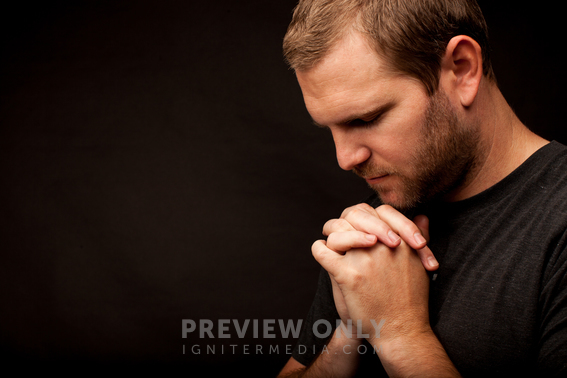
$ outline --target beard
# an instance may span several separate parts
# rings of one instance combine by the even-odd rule
[[[456,112],[452,107],[444,92],[439,89],[436,94],[430,97],[424,120],[421,126],[421,137],[422,143],[411,153],[409,166],[410,172],[404,171],[395,167],[384,168],[375,166],[370,160],[354,168],[353,172],[362,177],[378,177],[386,174],[400,179],[400,185],[395,186],[384,184],[371,185],[372,189],[376,192],[384,204],[389,204],[400,211],[404,211],[433,200],[442,197],[465,184],[470,174],[477,166],[478,158],[481,151],[478,127],[470,127],[461,123]]]

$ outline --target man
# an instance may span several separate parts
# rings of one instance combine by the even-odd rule
[[[280,376],[350,376],[365,369],[375,376],[487,376],[505,373],[559,374],[567,372],[567,148],[555,142],[550,143],[531,132],[518,120],[499,91],[490,62],[485,21],[475,0],[300,0],[284,41],[284,56],[295,71],[309,112],[315,123],[332,131],[339,165],[363,177],[377,193],[365,203],[346,209],[339,219],[327,221],[322,231],[328,238],[314,243],[311,251],[323,268],[318,291],[292,358],[283,369]],[[333,324],[339,324],[329,338],[321,338],[323,320]]]

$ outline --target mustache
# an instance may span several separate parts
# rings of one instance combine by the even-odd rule
[[[391,175],[396,173],[392,171],[384,168],[378,167],[368,162],[364,163],[364,164],[354,167],[351,171],[358,176],[362,178],[369,178],[380,177],[386,175]]]

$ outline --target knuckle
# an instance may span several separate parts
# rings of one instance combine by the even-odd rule
[[[337,221],[334,219],[330,219],[332,220],[328,220],[323,226],[323,230],[322,231],[323,235],[327,236],[328,235],[332,232],[333,228],[333,224]]]
[[[357,204],[356,207],[361,210],[366,212],[373,213],[375,209],[366,203],[359,203],[361,204]]]
[[[335,249],[331,246],[336,246],[337,242],[336,237],[337,239],[337,233],[335,232],[328,235],[327,240],[327,247],[331,249]]]
[[[356,241],[362,246],[364,246],[368,244],[370,240],[366,237],[374,235],[372,234],[368,234],[361,232],[357,232],[356,235]],[[373,237],[376,238],[375,234]],[[377,239],[372,239],[375,240]]]
[[[354,206],[350,206],[343,210],[343,212],[341,214],[341,218],[345,217],[356,207]]]
[[[331,219],[324,224],[323,229],[323,235],[328,236],[333,233],[336,232],[346,231],[352,228],[348,222],[346,220],[342,219]]]
[[[351,229],[352,229],[352,227],[349,222],[342,218],[340,219],[335,220],[331,228],[333,232],[342,231],[347,231]]]
[[[364,276],[360,271],[352,269],[349,273],[349,280],[352,287],[355,290],[363,285],[365,277]]]
[[[382,205],[376,208],[376,213],[377,211],[378,215],[385,215],[392,214],[392,212],[397,211],[390,205],[384,204],[386,205]]]
[[[346,208],[341,215],[341,218],[347,217],[348,215],[353,214],[360,213],[360,212],[372,214],[375,212],[374,208],[373,208],[369,205],[365,203],[360,203],[353,206]]]
[[[351,218],[359,216],[359,215],[361,212],[361,210],[357,208],[354,208],[349,212],[345,218]]]
[[[322,258],[323,253],[322,244],[323,244],[322,240],[316,240],[312,245],[311,249],[313,257],[318,261]]]
[[[349,221],[354,221],[358,220],[365,219],[369,216],[369,213],[364,209],[359,208],[355,208],[344,218]]]

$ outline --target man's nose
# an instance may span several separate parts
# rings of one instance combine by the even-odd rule
[[[350,170],[369,159],[371,154],[369,149],[365,145],[361,139],[357,138],[353,131],[343,130],[336,128],[338,129],[331,129],[336,149],[337,160],[340,167],[344,170]]]

